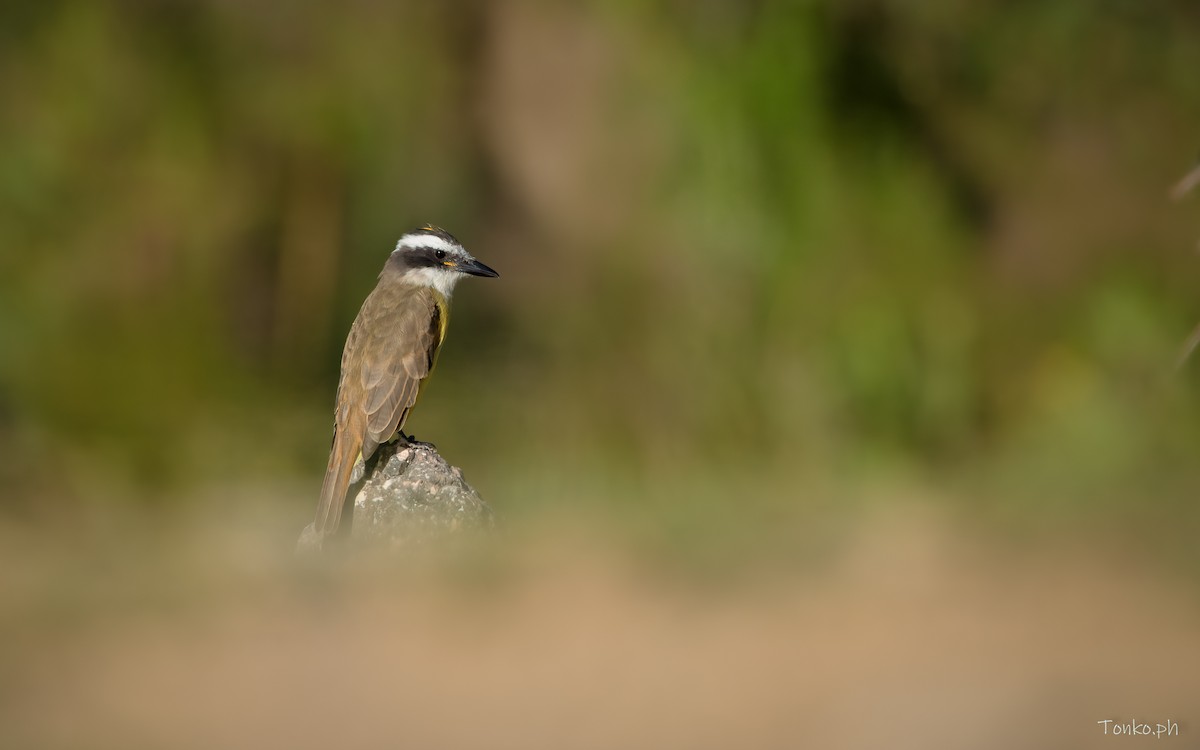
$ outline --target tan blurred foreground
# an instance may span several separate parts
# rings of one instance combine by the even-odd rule
[[[809,572],[771,570],[714,587],[641,569],[598,544],[524,543],[491,575],[297,570],[283,557],[271,562],[250,539],[232,540],[217,554],[200,542],[165,543],[167,560],[65,563],[5,535],[0,663],[0,748],[485,748],[1116,747],[1142,738],[1104,736],[1099,719],[1179,722],[1180,737],[1163,738],[1165,746],[1194,746],[1200,679],[1199,619],[1190,588],[1164,584],[1161,573],[1121,571],[1094,551],[1048,553],[981,545],[928,509],[898,506],[864,523],[833,558]]]

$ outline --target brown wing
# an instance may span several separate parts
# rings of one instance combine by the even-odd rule
[[[421,382],[430,373],[441,338],[441,308],[433,291],[397,282],[385,283],[375,289],[365,303],[352,328],[343,357],[342,375],[338,395],[338,423],[349,427],[362,440],[361,451],[364,460],[370,457],[378,446],[392,437],[403,425],[408,413],[417,400]]]

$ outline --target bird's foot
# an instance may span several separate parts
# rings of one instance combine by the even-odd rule
[[[415,436],[407,435],[401,431],[398,434],[398,440],[407,446],[416,447],[422,447],[436,450],[436,446],[431,443],[417,440]]]

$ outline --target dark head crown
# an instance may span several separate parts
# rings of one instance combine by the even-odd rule
[[[445,230],[433,224],[424,224],[410,232],[410,234],[430,234],[438,237],[456,245],[461,245],[458,240]]]

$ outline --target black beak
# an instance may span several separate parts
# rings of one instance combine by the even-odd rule
[[[456,267],[458,271],[474,276],[495,278],[499,276],[498,272],[484,264],[476,260],[470,260],[470,261],[459,263]]]

